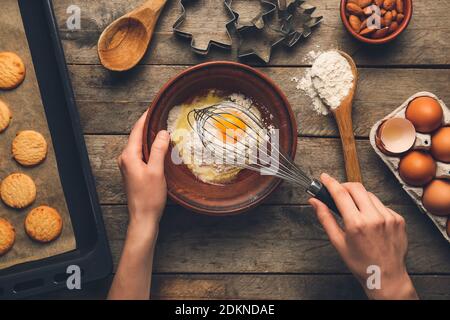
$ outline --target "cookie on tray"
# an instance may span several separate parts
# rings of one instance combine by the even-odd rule
[[[1,183],[0,190],[0,195],[4,203],[9,206],[13,208],[19,209],[24,208],[28,206],[33,203],[36,198],[36,187],[34,182],[32,178],[25,174],[21,173],[13,173],[5,178]]]
[[[57,210],[48,206],[43,205],[35,208],[29,212],[25,220],[25,230],[30,238],[36,241],[45,243],[50,242],[58,238],[62,231],[63,223],[62,219],[60,215]]]
[[[44,161],[47,155],[47,151],[48,147],[47,143],[43,135],[38,132],[31,130],[26,130],[18,133],[12,143],[12,154],[15,160],[20,164],[27,167],[32,166],[39,164]]]
[[[0,89],[14,89],[22,83],[25,78],[26,70],[25,66],[21,58],[16,54],[12,52],[0,52]]]
[[[10,110],[8,106],[5,102],[0,99],[0,133],[7,129],[9,125],[12,118],[12,115]]]
[[[15,237],[16,235],[15,230],[11,223],[7,220],[3,218],[0,218],[0,256],[2,256],[8,252],[13,246],[15,241]]]

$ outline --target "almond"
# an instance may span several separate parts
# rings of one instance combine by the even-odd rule
[[[375,4],[381,8],[381,7],[383,4],[384,0],[375,0]]]
[[[394,22],[397,18],[397,14],[398,14],[396,10],[393,10],[391,11],[392,15],[392,19]]]
[[[359,0],[358,4],[361,8],[365,8],[372,4],[372,0]]]
[[[394,23],[393,21],[389,27],[389,33],[391,33],[395,32],[398,28],[399,26],[397,22],[395,20]]]
[[[364,29],[360,31],[360,35],[362,36],[366,36],[369,35],[375,31],[375,29],[365,28]]]
[[[404,15],[401,13],[400,12],[397,16],[397,19],[396,19],[399,25],[400,24],[401,24],[404,19]]]
[[[357,5],[353,3],[348,3],[346,6],[348,12],[353,15],[357,15],[358,16],[363,15],[363,10]]]
[[[393,18],[392,16],[392,12],[390,11],[389,11],[385,14],[384,19],[385,26],[390,26],[392,22]]]
[[[364,14],[367,16],[371,16],[373,12],[371,8],[372,7],[367,7],[363,9]]]
[[[404,4],[403,0],[396,0],[396,9],[398,12],[399,13],[403,13],[404,11]]]
[[[358,33],[361,27],[361,21],[358,17],[354,15],[350,15],[349,20],[349,22],[353,30],[354,30]]]
[[[386,37],[387,33],[388,34],[389,29],[390,28],[386,27],[379,30],[377,30],[372,34],[372,38],[376,39],[380,39]]]
[[[383,7],[387,10],[393,10],[395,8],[396,4],[395,0],[384,0],[383,5]]]
[[[360,30],[367,28],[367,19],[366,19],[361,23]]]
[[[381,15],[384,16],[386,14],[387,10],[383,9],[381,9]]]

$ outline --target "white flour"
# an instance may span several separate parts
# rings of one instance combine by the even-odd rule
[[[317,56],[311,68],[306,71],[302,79],[292,78],[297,84],[296,88],[303,91],[309,96],[312,101],[312,107],[317,113],[325,115],[329,113],[328,107],[334,109],[338,107],[343,99],[347,96],[353,84],[353,74],[349,63],[343,56],[336,51],[328,51],[319,55],[315,52],[307,55],[312,56]]]

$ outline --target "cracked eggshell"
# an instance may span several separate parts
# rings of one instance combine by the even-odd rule
[[[414,126],[408,119],[395,117],[387,120],[381,124],[377,133],[377,144],[380,149],[385,153],[389,155],[396,155],[401,154],[408,151],[414,146],[416,139],[416,131]]]

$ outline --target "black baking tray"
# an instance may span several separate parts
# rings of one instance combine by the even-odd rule
[[[28,297],[58,289],[66,288],[67,267],[71,265],[79,266],[82,274],[81,279],[82,283],[103,279],[112,273],[112,260],[89,161],[63,51],[58,33],[56,21],[50,0],[18,0],[40,90],[57,161],[60,176],[76,239],[76,250],[41,260],[21,264],[0,271],[0,299],[12,299]]]

